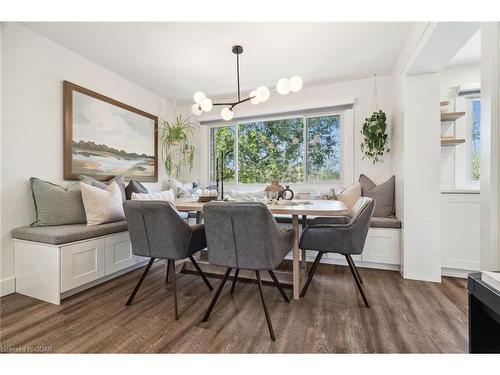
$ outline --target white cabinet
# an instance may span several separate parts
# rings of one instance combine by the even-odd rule
[[[106,253],[106,261],[105,274],[107,275],[131,266],[137,262],[137,257],[132,253],[132,249],[128,232],[115,235],[105,238],[106,244],[105,243]]]
[[[469,270],[480,270],[480,195],[471,193],[467,194],[456,194],[442,194],[442,223],[442,267],[450,269]]]
[[[370,228],[368,234],[362,255],[361,260],[365,262],[381,263],[386,264],[400,264],[400,235],[401,229],[381,228]]]
[[[61,292],[65,292],[69,290],[88,283],[98,279],[105,275],[105,251],[106,239],[96,239],[98,240],[84,241],[71,245],[60,247],[61,259]]]
[[[128,231],[62,245],[52,245],[15,239],[16,292],[59,305],[62,298],[118,276],[143,265],[149,258],[140,257],[133,255]]]

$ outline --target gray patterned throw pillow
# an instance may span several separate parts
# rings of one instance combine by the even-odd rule
[[[58,225],[81,224],[86,223],[86,216],[82,199],[81,192],[74,184],[64,188],[58,185],[34,177],[30,177],[30,181],[34,202],[36,214],[36,221],[30,225],[35,226],[49,226]]]

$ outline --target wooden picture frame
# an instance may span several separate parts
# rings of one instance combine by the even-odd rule
[[[146,112],[70,82],[64,80],[63,87],[64,146],[63,175],[65,180],[78,180],[79,175],[85,175],[93,177],[99,180],[107,180],[117,175],[124,175],[127,180],[132,179],[139,181],[158,182],[158,117]],[[96,118],[96,127],[90,119],[85,118],[86,124],[74,123],[75,116],[80,119],[87,113],[89,107],[95,109],[96,117],[102,114],[105,118]],[[80,133],[86,134],[88,139],[74,140],[75,124],[78,128]],[[75,93],[77,102],[86,104],[86,112],[81,107],[75,108]],[[115,139],[111,134],[114,126],[120,130]],[[111,140],[111,146],[98,140],[105,139]],[[126,129],[130,130],[130,143],[126,138]],[[141,149],[154,150],[154,155],[147,153]],[[152,126],[152,129],[141,130],[143,126]],[[149,145],[149,137],[155,145]],[[94,139],[91,132],[95,134]]]

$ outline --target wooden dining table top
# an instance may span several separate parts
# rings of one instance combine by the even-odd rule
[[[273,204],[266,204],[267,206],[273,214],[296,215],[327,216],[339,216],[348,214],[348,209],[343,202],[336,200],[292,200],[293,203]],[[173,203],[179,211],[193,211],[202,212],[204,203],[196,200],[182,199],[177,199]]]

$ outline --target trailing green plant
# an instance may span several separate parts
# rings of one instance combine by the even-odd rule
[[[386,130],[387,126],[386,121],[386,115],[381,109],[377,112],[373,112],[371,116],[365,119],[361,133],[365,137],[361,145],[361,150],[364,154],[363,159],[367,158],[373,161],[373,164],[384,161],[381,159],[385,152],[390,152],[390,150],[387,146],[388,140],[388,134],[386,134]]]
[[[193,144],[193,136],[196,126],[189,117],[185,118],[179,114],[172,123],[162,119],[159,129],[160,133],[160,144],[161,144],[165,170],[168,175],[179,179],[182,167],[187,166],[192,169],[193,165],[195,148]]]

